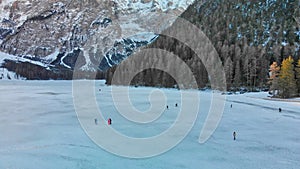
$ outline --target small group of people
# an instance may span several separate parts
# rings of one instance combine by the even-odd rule
[[[112,125],[112,119],[110,118],[109,117],[107,121],[108,125]],[[95,125],[98,125],[98,119],[96,118],[94,119]]]
[[[175,107],[178,107],[178,104],[176,102]],[[169,109],[169,106],[167,104],[166,108]]]
[[[107,122],[108,122],[108,125],[111,125],[112,123],[112,119],[110,117]]]
[[[237,134],[235,130],[233,133],[233,140],[236,140]],[[281,108],[278,109],[280,113],[282,110]],[[231,107],[232,109],[232,105],[231,103]]]

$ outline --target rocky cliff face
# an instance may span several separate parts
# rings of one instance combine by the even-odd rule
[[[87,71],[104,70],[118,63],[138,48],[151,42],[158,36],[150,30],[156,30],[161,31],[170,26],[176,17],[171,17],[163,19],[159,18],[161,13],[169,13],[178,17],[194,0],[187,0],[183,1],[177,0],[25,0],[0,0],[0,51],[6,53],[31,61],[43,63],[45,68],[50,70],[54,67],[63,67],[69,69],[74,69],[76,60],[77,62],[76,69]]]

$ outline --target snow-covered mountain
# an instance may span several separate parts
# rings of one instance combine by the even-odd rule
[[[119,62],[130,54],[139,47],[147,44],[155,39],[157,35],[153,33],[153,29],[161,31],[168,27],[175,21],[176,17],[160,18],[160,14],[165,13],[171,14],[178,17],[194,0],[0,0],[0,51],[5,53],[45,64],[49,69],[59,66],[70,69],[74,69],[74,64],[79,57],[81,62],[77,68],[86,71],[93,71],[99,69],[105,69]]]

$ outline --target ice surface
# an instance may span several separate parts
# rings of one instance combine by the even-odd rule
[[[220,124],[216,131],[206,143],[198,144],[198,137],[210,105],[211,91],[195,91],[200,93],[200,112],[196,124],[188,135],[178,146],[163,154],[152,158],[142,159],[130,159],[117,156],[103,150],[92,142],[80,126],[74,108],[72,97],[72,81],[0,81],[0,169],[92,169],[96,168],[111,169],[119,169],[123,168],[138,169],[178,169],[186,168],[191,169],[201,168],[208,169],[214,168],[231,169],[250,169],[257,168],[266,169],[299,168],[300,164],[300,103],[297,98],[290,102],[285,102],[265,100],[267,93],[253,93],[241,95],[233,95],[227,96],[226,107]],[[125,135],[139,137],[149,137],[160,133],[170,127],[180,109],[173,105],[178,102],[180,108],[180,91],[173,89],[158,89],[164,92],[167,99],[166,103],[169,107],[159,119],[150,124],[135,124],[123,118],[114,107],[111,95],[111,87],[105,86],[103,82],[95,81],[95,93],[98,104],[105,118],[111,117],[113,121],[112,127]],[[138,109],[146,111],[149,107],[149,95],[152,91],[157,89],[140,87],[136,88],[130,87],[130,94],[133,105]],[[233,142],[232,131],[237,131],[237,140]],[[282,113],[278,112],[278,107],[282,107]],[[95,117],[90,117],[93,124]],[[107,125],[99,123],[98,125]]]

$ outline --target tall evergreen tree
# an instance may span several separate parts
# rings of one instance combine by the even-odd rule
[[[251,80],[250,82],[252,90],[256,87],[257,71],[257,60],[254,56],[251,60],[250,65],[250,80]]]
[[[241,75],[242,77],[241,70],[241,50],[239,46],[237,45],[236,44],[234,51],[235,49],[234,54],[233,64],[234,66],[234,73],[233,84],[236,89],[241,86]]]
[[[233,74],[234,69],[233,68],[233,63],[230,57],[228,57],[225,62],[224,67],[225,72],[226,76],[227,87],[230,88],[232,86]]]
[[[286,98],[292,97],[296,95],[297,86],[296,83],[294,68],[294,64],[293,66],[294,61],[292,57],[291,56],[283,60],[279,76],[279,85],[280,93],[279,93],[281,97]]]

